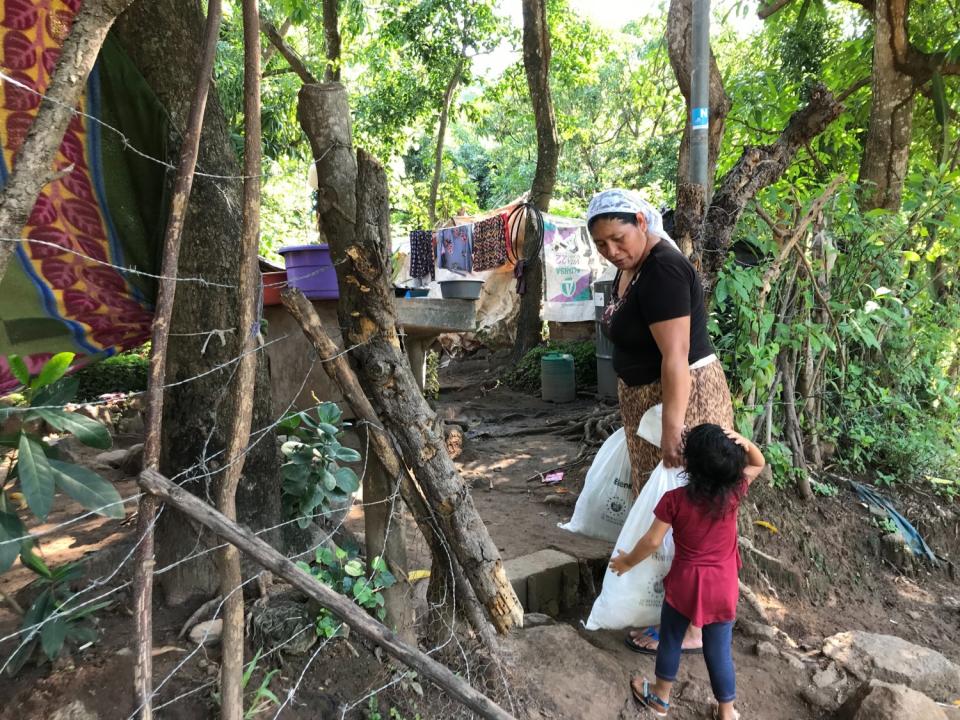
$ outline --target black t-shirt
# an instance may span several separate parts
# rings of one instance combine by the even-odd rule
[[[660,379],[662,355],[649,328],[654,323],[690,315],[690,346],[688,360],[690,365],[714,352],[707,330],[707,318],[701,281],[689,260],[666,241],[660,241],[652,249],[638,271],[622,300],[607,321],[603,323],[605,333],[614,345],[613,362],[616,373],[627,385],[634,386],[648,384]],[[614,282],[613,303],[617,302],[616,294],[620,279],[619,271]]]

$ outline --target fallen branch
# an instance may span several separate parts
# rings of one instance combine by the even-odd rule
[[[396,634],[373,619],[346,597],[335,592],[295,565],[291,560],[190,493],[173,483],[158,472],[147,469],[139,476],[139,484],[146,491],[192,518],[244,552],[259,564],[318,602],[340,620],[348,624],[352,631],[381,647],[392,656],[431,680],[468,708],[482,717],[492,720],[515,720],[512,716],[447,668],[420,651],[400,641]]]
[[[770,625],[771,622],[759,599],[750,587],[741,580],[738,579],[740,596],[748,602],[748,603],[757,613],[766,624]]]

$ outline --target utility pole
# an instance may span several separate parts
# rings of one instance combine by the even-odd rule
[[[688,183],[702,186],[704,193],[704,205],[709,204],[707,170],[708,166],[709,122],[709,93],[710,71],[709,61],[710,53],[709,40],[710,18],[710,0],[693,0],[692,31],[691,108],[691,134],[690,157],[688,169]]]

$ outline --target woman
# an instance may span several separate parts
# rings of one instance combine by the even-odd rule
[[[618,376],[619,400],[630,457],[634,492],[638,494],[661,459],[668,468],[682,465],[681,440],[683,428],[710,422],[725,428],[733,427],[733,410],[726,379],[709,339],[702,283],[693,266],[663,229],[661,214],[634,191],[613,189],[596,194],[589,204],[587,226],[600,254],[618,268],[602,322],[602,330],[614,345],[613,364]],[[636,435],[643,413],[659,403],[663,403],[661,448]],[[624,642],[635,652],[656,654],[659,638],[654,628],[630,632]],[[702,631],[691,625],[683,641],[684,652],[701,652]]]

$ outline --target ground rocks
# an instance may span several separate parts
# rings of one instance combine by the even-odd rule
[[[221,640],[223,628],[223,619],[217,619],[199,623],[192,628],[189,633],[189,638],[193,643],[208,646],[219,644]]]
[[[79,700],[75,700],[69,704],[57,710],[50,716],[49,720],[99,720],[98,715],[90,710]]]
[[[856,631],[837,634],[825,640],[823,652],[859,679],[864,680],[878,680],[902,684],[926,694],[938,700],[947,701],[954,699],[960,685],[960,668],[936,651],[910,643],[898,637]]]
[[[928,697],[903,685],[891,684],[876,680],[872,680],[859,688],[844,704],[837,716],[838,720],[947,720],[947,715],[937,704]]]
[[[609,653],[593,646],[568,625],[557,624],[521,630],[504,642],[517,660],[516,668],[522,669],[523,678],[529,685],[542,709],[542,716],[556,718],[589,718],[593,720],[617,720],[629,699],[629,674]],[[635,708],[631,717],[635,717]]]

